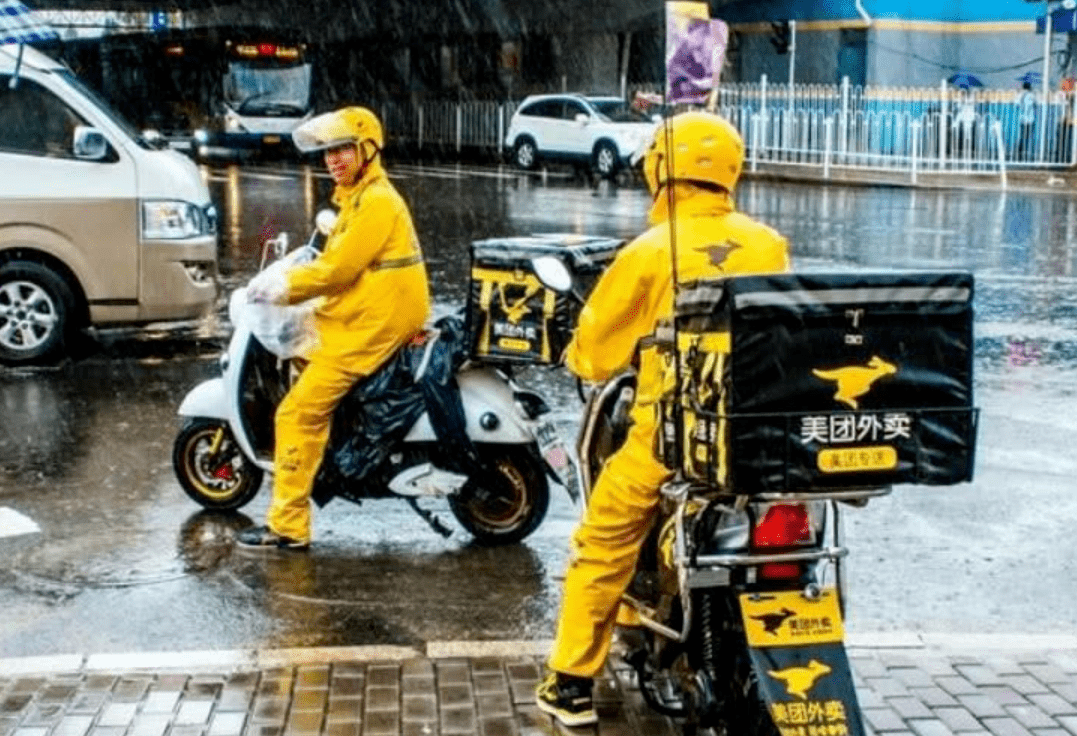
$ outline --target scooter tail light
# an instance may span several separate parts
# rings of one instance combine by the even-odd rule
[[[811,517],[805,504],[775,504],[768,507],[763,519],[752,530],[752,546],[757,549],[778,548],[786,548],[812,542]],[[802,571],[801,565],[797,563],[766,563],[759,567],[759,577],[767,579],[789,579],[799,577]]]

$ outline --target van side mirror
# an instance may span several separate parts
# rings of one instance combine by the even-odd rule
[[[575,122],[582,124],[587,124],[591,118],[587,114],[583,113],[578,113],[575,117]]]
[[[73,136],[73,154],[78,159],[94,161],[100,161],[106,157],[108,150],[108,145],[104,136],[97,128],[80,125],[75,128]]]

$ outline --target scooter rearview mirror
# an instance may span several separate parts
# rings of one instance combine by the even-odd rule
[[[564,264],[561,259],[553,256],[541,256],[531,259],[534,271],[539,280],[547,287],[559,293],[569,293],[573,284],[572,275]]]
[[[272,240],[274,255],[275,259],[280,259],[287,253],[289,246],[289,237],[287,232],[281,232]]]
[[[337,220],[337,213],[330,209],[322,209],[317,214],[315,220],[315,227],[323,236],[327,236],[332,230]]]

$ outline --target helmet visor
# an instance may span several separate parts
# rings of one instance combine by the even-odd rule
[[[295,128],[292,133],[293,142],[298,150],[305,153],[316,152],[347,144],[356,144],[356,131],[338,111],[321,114],[312,118]]]

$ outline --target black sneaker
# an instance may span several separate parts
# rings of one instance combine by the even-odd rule
[[[236,536],[236,541],[239,546],[250,548],[275,548],[297,550],[308,550],[309,542],[301,541],[275,533],[266,526],[260,527],[250,527],[239,532]]]
[[[561,724],[571,727],[583,726],[598,723],[598,718],[594,709],[592,695],[593,681],[588,678],[582,678],[551,672],[536,688],[536,704],[539,709],[557,719]]]

